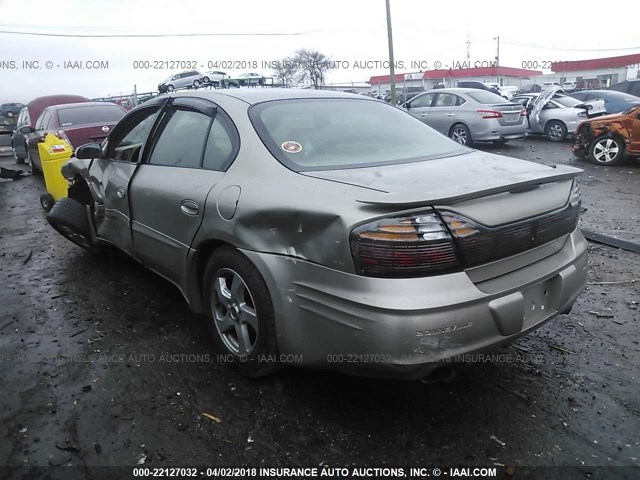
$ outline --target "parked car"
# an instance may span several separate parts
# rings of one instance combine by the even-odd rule
[[[581,170],[562,165],[553,167],[464,148],[388,103],[340,92],[294,89],[250,89],[208,91],[151,100],[123,117],[104,143],[83,145],[61,171],[71,183],[68,197],[58,201],[47,217],[52,226],[71,241],[91,250],[103,244],[116,246],[177,285],[194,311],[204,313],[217,351],[235,359],[240,372],[250,376],[265,375],[284,363],[373,375],[421,378],[443,360],[507,343],[538,328],[558,314],[567,313],[586,284],[587,244],[577,225],[582,203],[575,178]],[[367,359],[356,363],[345,360],[353,355]]]
[[[557,86],[548,89],[540,94],[522,94],[512,98],[512,102],[520,104],[527,109],[527,131],[531,134],[544,134],[548,140],[555,142],[563,142],[569,134],[574,134],[580,122],[594,116],[606,114],[604,100],[596,100],[588,102],[583,102],[561,93],[561,88]]]
[[[561,85],[563,90],[566,93],[573,92],[575,91],[577,87],[577,83],[575,82],[565,82]]]
[[[202,80],[204,84],[211,84],[217,87],[222,86],[226,83],[225,82],[229,77],[225,72],[219,71],[207,71],[203,76]]]
[[[197,88],[204,83],[203,77],[201,73],[195,70],[190,70],[175,74],[169,77],[164,81],[158,85],[158,90],[160,93],[171,92],[177,89],[194,87]]]
[[[22,109],[25,105],[21,103],[6,103],[0,105],[0,117],[6,117],[11,118],[17,116]]]
[[[623,162],[625,155],[640,157],[640,105],[635,105],[624,112],[617,114],[604,116],[583,122],[578,129],[573,149],[574,155],[581,157],[588,156],[593,163],[604,165],[617,165]]]
[[[521,105],[505,102],[504,98],[491,92],[474,89],[451,88],[453,89],[441,89],[416,96],[404,105],[407,112],[443,134],[448,136],[460,144],[472,146],[474,142],[505,142],[511,139],[524,138],[526,130],[525,118],[526,114],[525,110]]]
[[[585,90],[568,95],[582,102],[600,99],[604,100],[605,104],[606,113],[611,114],[623,112],[640,103],[640,98],[633,95],[612,90]]]
[[[640,79],[632,79],[630,80],[626,80],[611,86],[606,90],[612,90],[634,95],[640,97]]]
[[[21,110],[18,116],[15,130],[11,138],[11,144],[17,163],[22,163],[29,158],[29,141],[34,133],[24,133],[20,130],[26,126],[31,127],[35,127],[35,123],[45,109],[50,106],[83,102],[90,102],[88,98],[77,95],[51,95],[36,98],[27,104],[26,108]]]
[[[518,92],[518,87],[514,86],[504,86],[500,87],[500,95],[506,99],[509,100]]]
[[[226,81],[229,85],[237,87],[246,86],[254,86],[263,85],[265,80],[263,76],[257,73],[249,72],[251,73],[245,73],[238,76],[227,79]]]
[[[105,139],[113,127],[126,113],[122,107],[114,103],[102,102],[84,102],[80,103],[58,105],[46,107],[36,122],[35,127],[26,126],[20,127],[20,132],[29,136],[28,141],[28,155],[34,172],[41,172],[42,168],[38,150],[38,144],[43,141],[46,134],[51,132],[62,138],[74,148],[89,142],[99,142]]]
[[[484,90],[488,91],[495,94],[500,95],[499,89],[493,87],[489,87],[481,82],[473,81],[458,81],[457,84],[457,88],[468,88]]]

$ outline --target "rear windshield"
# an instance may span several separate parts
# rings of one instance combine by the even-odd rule
[[[123,109],[115,105],[86,105],[88,106],[75,107],[58,110],[58,115],[61,127],[99,123],[111,123],[119,121],[123,117],[125,113]]]
[[[261,139],[273,155],[286,166],[296,171],[338,169],[418,161],[466,153],[470,151],[432,129],[405,112],[388,104],[372,100],[323,98],[319,99],[304,99],[271,101],[255,105],[250,111],[250,117]]]
[[[480,90],[472,92],[467,92],[468,97],[469,96],[478,102],[482,104],[495,104],[508,102],[504,98],[492,92]]]

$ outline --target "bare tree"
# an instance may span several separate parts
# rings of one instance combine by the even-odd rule
[[[274,77],[284,86],[289,86],[298,75],[299,69],[295,59],[290,57],[283,58],[284,59],[276,61],[273,67]]]
[[[310,82],[316,89],[324,83],[327,72],[334,67],[333,63],[330,59],[320,52],[314,50],[300,49],[295,53],[294,60],[298,68],[298,75],[299,81],[309,80]]]

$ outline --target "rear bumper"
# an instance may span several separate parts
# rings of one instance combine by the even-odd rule
[[[472,131],[472,137],[474,141],[481,142],[504,140],[517,139],[524,138],[526,131],[526,122],[508,126],[500,125],[498,121],[493,119],[486,122],[483,129],[481,130]]]
[[[553,255],[501,276],[474,283],[466,272],[424,278],[406,279],[369,278],[337,271],[301,260],[288,257],[244,251],[261,272],[270,290],[276,315],[276,324],[280,354],[294,355],[296,364],[366,375],[411,378],[420,378],[444,362],[455,362],[464,355],[496,347],[538,328],[558,314],[568,311],[584,288],[586,281],[586,241],[577,228]]]

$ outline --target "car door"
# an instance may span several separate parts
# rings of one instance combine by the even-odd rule
[[[148,102],[142,107],[131,112],[117,124],[104,144],[101,158],[93,159],[89,167],[89,182],[96,204],[94,210],[94,222],[98,236],[133,256],[134,252],[131,233],[131,220],[129,199],[130,183],[147,147],[150,135],[159,122],[163,105],[169,101],[166,97]]]
[[[22,133],[18,130],[22,127],[30,125],[29,119],[28,108],[23,108],[19,114],[17,120],[16,124],[15,131],[11,138],[12,146],[15,151],[17,158],[26,158],[27,154],[27,137]]]
[[[437,93],[428,114],[429,125],[445,135],[448,135],[451,128],[456,121],[464,121],[461,115],[461,107],[465,101],[457,95],[450,93]],[[468,119],[464,122],[469,124]]]
[[[179,98],[174,100],[156,135],[148,157],[140,166],[130,186],[130,200],[132,212],[132,231],[135,256],[151,269],[178,285],[183,283],[187,254],[202,221],[207,197],[214,186],[223,176],[225,168],[211,169],[211,157],[219,158],[219,149],[212,138],[219,136],[220,126],[227,116],[218,113],[215,104],[199,98]]]
[[[408,113],[420,120],[430,126],[429,119],[430,108],[432,104],[436,94],[434,93],[427,93],[425,94],[419,95],[410,100],[406,105]]]
[[[42,170],[38,149],[38,144],[40,140],[44,138],[49,125],[51,123],[53,111],[48,107],[43,112],[38,119],[33,132],[27,135],[28,143],[29,156],[31,163],[36,165],[36,169]]]

